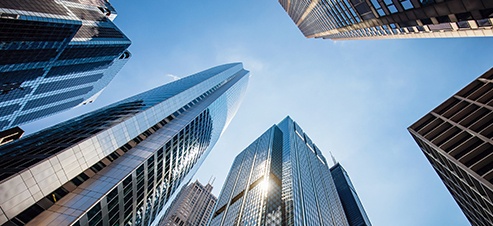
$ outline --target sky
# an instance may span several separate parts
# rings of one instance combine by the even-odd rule
[[[373,225],[425,226],[430,225],[470,225],[450,194],[407,131],[409,126],[493,66],[492,62],[493,52],[492,38],[380,40],[337,41],[305,38],[276,0],[229,1],[225,0],[191,1],[123,1],[111,0],[118,13],[115,23],[134,42],[129,49],[132,54],[131,59],[95,102],[24,126],[28,134],[43,128],[188,75],[225,63],[242,62],[251,75],[247,92],[238,113],[194,177],[205,184],[213,175],[215,179],[213,193],[218,195],[234,157],[270,127],[289,115],[298,123],[329,160],[329,150],[348,172]]]

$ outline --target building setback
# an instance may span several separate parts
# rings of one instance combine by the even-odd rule
[[[4,131],[0,131],[0,145],[19,139],[24,133],[24,131],[19,127],[15,127]]]
[[[93,102],[128,60],[130,54],[127,50],[131,42],[115,25],[112,21],[116,16],[116,12],[107,0],[6,0],[0,2],[0,131],[30,122],[76,106]]]
[[[398,38],[428,38],[461,37],[493,36],[492,24],[493,12],[493,2],[488,0],[452,0],[444,1],[422,0],[313,0],[278,0],[284,9],[306,37],[311,38],[320,38],[338,40]]]
[[[157,224],[162,215],[184,183],[189,181],[236,112],[247,86],[249,72],[244,70],[241,63],[235,63],[215,67],[134,96],[84,115],[59,124],[0,147],[0,192],[0,224],[15,225],[146,225]]]
[[[235,225],[282,225],[295,226],[304,225],[308,226],[315,225],[329,225],[340,226],[349,225],[336,189],[330,170],[324,157],[318,148],[293,120],[289,116],[278,124],[273,126],[263,134],[238,155],[235,159],[221,191],[210,224],[211,226],[222,225],[226,226]]]
[[[160,221],[159,226],[206,226],[211,215],[214,207],[217,201],[217,199],[211,192],[213,188],[210,183],[204,186],[199,181],[195,181],[182,189],[174,200],[164,216]]]
[[[409,131],[464,213],[472,225],[482,226],[493,225],[493,113],[493,68],[485,73],[419,120],[408,128]]]
[[[346,171],[339,162],[330,168],[331,174],[333,179],[347,219],[350,226],[372,226],[367,215],[353,185]]]

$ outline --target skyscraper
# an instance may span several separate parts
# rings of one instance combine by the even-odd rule
[[[169,202],[187,181],[188,182],[237,111],[248,81],[248,71],[244,70],[241,63],[236,63],[218,66],[142,93],[84,115],[59,124],[0,147],[0,209],[0,224],[17,225],[148,225],[158,222]]]
[[[211,226],[222,225],[226,226],[235,225],[282,225],[295,226],[328,225],[340,226],[349,225],[336,189],[330,170],[324,157],[316,145],[311,140],[291,118],[287,117],[280,123],[270,128],[236,157],[224,184],[210,223]]]
[[[452,0],[444,1],[422,0],[345,0],[341,1],[331,0],[314,0],[310,1],[298,0],[279,0],[281,5],[306,37],[311,38],[325,38],[337,40],[352,39],[412,38],[470,37],[477,36],[493,36],[492,26],[493,18],[493,2],[486,0]]]
[[[336,163],[335,165],[330,168],[331,174],[333,179],[347,219],[350,226],[372,226],[367,215],[353,185],[347,173],[340,163]]]
[[[128,60],[130,54],[126,50],[131,42],[115,25],[112,21],[116,16],[116,12],[107,0],[7,0],[0,2],[0,131],[4,130],[77,106],[92,102],[103,90]]]
[[[174,200],[164,216],[160,221],[159,226],[206,226],[216,203],[217,199],[211,192],[213,188],[210,183],[204,186],[198,181],[190,184],[183,188]]]
[[[408,128],[409,131],[464,213],[472,225],[493,225],[493,113],[493,68],[485,73],[419,120]]]

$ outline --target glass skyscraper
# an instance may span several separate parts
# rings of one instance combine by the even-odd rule
[[[445,1],[423,0],[316,0],[309,1],[303,0],[279,0],[281,5],[306,37],[311,38],[326,38],[336,40],[398,38],[427,38],[462,37],[493,36],[492,24],[493,20],[493,2],[488,0],[449,0]]]
[[[371,226],[369,219],[357,194],[356,190],[353,185],[346,171],[339,162],[330,168],[331,173],[340,199],[347,218],[350,226]]]
[[[5,0],[0,2],[0,131],[8,129],[76,106],[92,102],[103,90],[127,61],[131,54],[127,50],[131,42],[115,25],[112,21],[116,16],[116,12],[107,0]]]
[[[224,226],[237,225],[279,225],[298,226],[327,225],[340,226],[349,225],[328,165],[320,150],[293,120],[288,117],[270,128],[236,157],[224,184],[210,223],[211,226],[220,225]]]
[[[477,226],[484,226],[493,225],[493,68],[492,68],[427,114],[412,125],[408,129],[412,136],[460,207],[472,225]]]
[[[156,225],[171,201],[183,185],[190,180],[236,112],[247,86],[249,72],[244,70],[241,63],[234,63],[215,67],[131,97],[95,111],[59,124],[0,147],[0,209],[0,224],[15,225]]]

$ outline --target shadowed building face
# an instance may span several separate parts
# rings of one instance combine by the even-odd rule
[[[493,68],[485,73],[408,128],[409,131],[448,189],[472,225],[493,225],[493,101]]]
[[[81,105],[94,101],[128,60],[130,54],[127,50],[131,42],[116,26],[112,21],[116,16],[116,12],[108,1],[102,0],[64,1],[46,0],[33,1],[25,0],[0,2],[0,131],[20,125]]]

